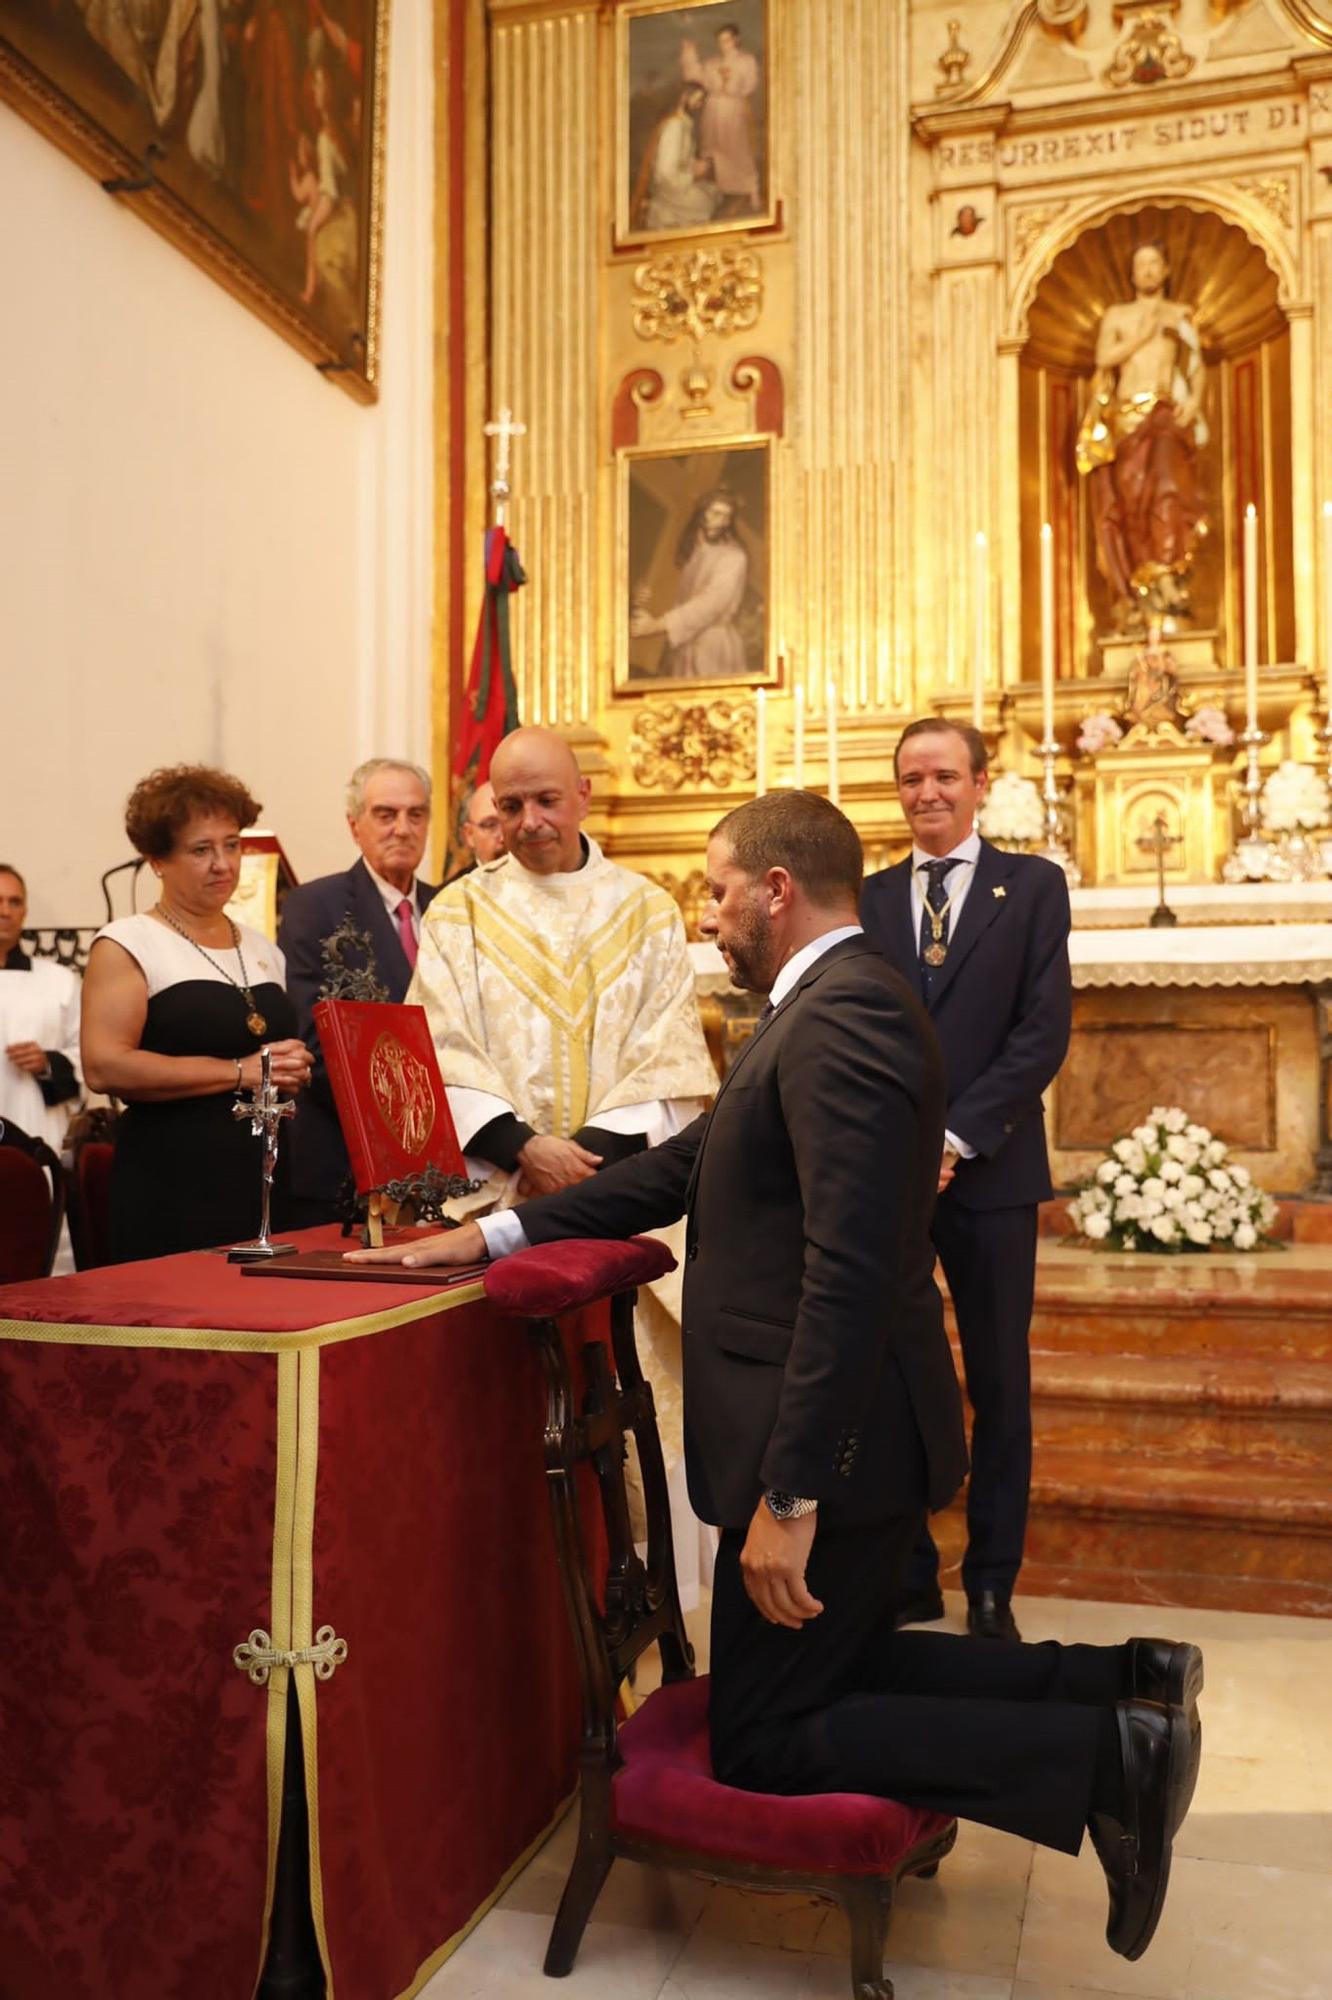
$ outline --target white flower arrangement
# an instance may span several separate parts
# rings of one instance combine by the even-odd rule
[[[1077,749],[1085,754],[1093,755],[1118,743],[1125,734],[1120,723],[1110,712],[1096,711],[1084,717],[1076,743]]]
[[[978,825],[983,836],[994,841],[1028,842],[1041,839],[1044,832],[1044,810],[1039,790],[1033,781],[1015,772],[1003,771],[996,776],[978,813]]]
[[[1271,1196],[1255,1185],[1246,1167],[1229,1164],[1227,1146],[1177,1107],[1154,1107],[1141,1125],[1116,1141],[1091,1178],[1081,1185],[1068,1209],[1079,1233],[1096,1247],[1175,1253],[1223,1248],[1250,1251],[1266,1243],[1277,1208]]]
[[[1270,832],[1289,832],[1322,828],[1332,822],[1332,813],[1327,782],[1315,767],[1287,759],[1266,780],[1260,796],[1263,826]]]
[[[1222,709],[1214,705],[1204,705],[1190,715],[1184,725],[1184,735],[1193,741],[1211,743],[1221,747],[1228,747],[1234,743],[1235,737]]]

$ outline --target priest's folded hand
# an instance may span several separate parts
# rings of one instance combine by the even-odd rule
[[[602,1162],[602,1156],[588,1150],[573,1140],[538,1134],[528,1140],[517,1155],[521,1174],[519,1190],[523,1197],[553,1193],[564,1187],[593,1176]]]
[[[375,1250],[355,1250],[344,1253],[344,1261],[356,1264],[401,1264],[407,1266],[457,1266],[487,1261],[488,1253],[484,1235],[476,1223],[469,1223],[452,1230],[403,1242]]]

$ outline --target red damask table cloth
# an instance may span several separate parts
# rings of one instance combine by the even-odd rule
[[[437,1289],[246,1279],[216,1254],[193,1254],[0,1289],[0,1994],[11,2000],[250,2000],[263,1961],[276,1856],[289,1677],[299,1699],[310,1805],[312,1902],[332,2000],[391,2000],[416,1992],[550,1822],[575,1783],[580,1704],[543,1485],[543,1378],[521,1322],[497,1318],[474,1281]],[[571,1343],[601,1324],[595,1311],[564,1323]],[[302,1248],[333,1245],[335,1231],[303,1231]],[[254,1678],[233,1659],[255,1633]],[[304,1656],[294,1666],[264,1661],[268,1652]]]

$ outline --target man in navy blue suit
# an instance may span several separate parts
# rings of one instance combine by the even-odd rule
[[[410,763],[377,757],[360,765],[352,774],[347,791],[347,820],[361,856],[350,869],[311,881],[289,891],[283,903],[278,941],[286,960],[287,987],[297,1010],[298,1029],[315,1059],[310,1082],[293,1123],[290,1142],[291,1214],[302,1227],[338,1218],[338,1193],[351,1170],[313,1020],[313,1009],[330,976],[323,945],[344,927],[370,937],[370,952],[350,951],[346,961],[373,974],[389,1002],[404,1001],[416,961],[421,918],[438,889],[416,876],[430,832],[431,783],[427,772]]]
[[[869,938],[922,998],[942,1047],[948,1086],[945,1147],[931,1234],[953,1298],[973,1419],[972,1462],[967,1502],[968,1544],[962,1567],[970,1633],[1017,1640],[1010,1600],[1023,1554],[1031,1470],[1029,1327],[1034,1297],[1038,1204],[1052,1193],[1041,1099],[1066,1054],[1071,1025],[1070,906],[1064,873],[1042,857],[1004,853],[980,838],[974,821],[988,784],[986,744],[976,730],[925,717],[905,728],[894,757],[900,800],[914,839],[910,858],[866,879],[861,918]],[[943,1616],[936,1547],[924,1521],[906,1575],[899,1623],[928,1621]]]

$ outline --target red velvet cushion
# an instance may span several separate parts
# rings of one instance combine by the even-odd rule
[[[526,1317],[550,1317],[654,1280],[675,1268],[676,1261],[670,1251],[655,1239],[636,1237],[625,1240],[569,1239],[529,1248],[494,1263],[485,1271],[484,1292],[499,1312]]]
[[[0,1283],[13,1283],[44,1277],[51,1223],[51,1193],[46,1174],[34,1160],[14,1146],[0,1145]]]
[[[911,1849],[943,1832],[950,1822],[945,1815],[866,1795],[830,1793],[791,1797],[748,1792],[718,1783],[711,1774],[707,1717],[709,1679],[703,1676],[659,1688],[617,1733],[625,1764],[613,1779],[612,1816],[616,1831],[625,1836],[775,1868],[810,1873],[876,1875],[891,1871]]]

